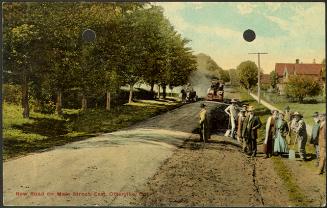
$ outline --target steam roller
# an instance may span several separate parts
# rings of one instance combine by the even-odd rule
[[[211,81],[211,85],[207,92],[207,96],[205,98],[206,101],[223,102],[224,102],[224,84],[222,80],[214,79]]]

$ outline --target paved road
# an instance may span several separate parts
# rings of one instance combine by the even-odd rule
[[[169,158],[177,147],[182,145],[184,140],[192,137],[191,131],[198,126],[198,115],[200,103],[193,103],[181,107],[175,110],[151,119],[124,130],[107,134],[81,141],[68,144],[46,152],[31,154],[27,156],[7,161],[3,164],[4,184],[4,205],[128,205],[130,200],[143,194],[139,192],[143,187],[149,177],[153,176],[165,160]],[[209,103],[208,108],[214,108],[217,104]]]

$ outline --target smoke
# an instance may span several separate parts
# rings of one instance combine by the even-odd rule
[[[208,87],[209,89],[211,85],[211,77],[216,76],[218,75],[214,73],[206,70],[201,69],[195,70],[197,71],[192,72],[189,78],[189,82],[192,86],[199,98],[200,97],[205,97],[207,94]]]

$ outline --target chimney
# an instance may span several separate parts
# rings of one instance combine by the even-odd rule
[[[296,59],[296,64],[299,64],[299,59]]]

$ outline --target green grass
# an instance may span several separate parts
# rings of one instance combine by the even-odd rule
[[[302,192],[291,173],[288,168],[281,159],[276,157],[272,157],[274,168],[279,176],[282,180],[288,191],[288,195],[291,202],[293,206],[306,206],[308,205],[308,201],[306,197]]]
[[[29,119],[22,118],[22,110],[20,106],[4,103],[3,106],[4,129],[3,133],[4,137],[3,144],[4,145],[3,158],[7,159],[32,152],[43,150],[56,146],[65,144],[70,142],[82,140],[103,133],[112,132],[148,118],[175,108],[181,104],[176,102],[156,101],[140,101],[135,103],[114,107],[110,112],[103,109],[89,109],[84,112],[74,109],[64,109],[63,116],[36,113],[32,111]]]
[[[305,103],[297,103],[286,101],[288,100],[280,96],[275,93],[262,93],[262,95],[263,99],[269,102],[276,107],[281,110],[282,110],[288,105],[293,112],[296,111],[302,113],[304,117],[305,122],[310,125],[312,126],[314,123],[312,116],[314,112],[326,112],[326,103],[309,104]]]

